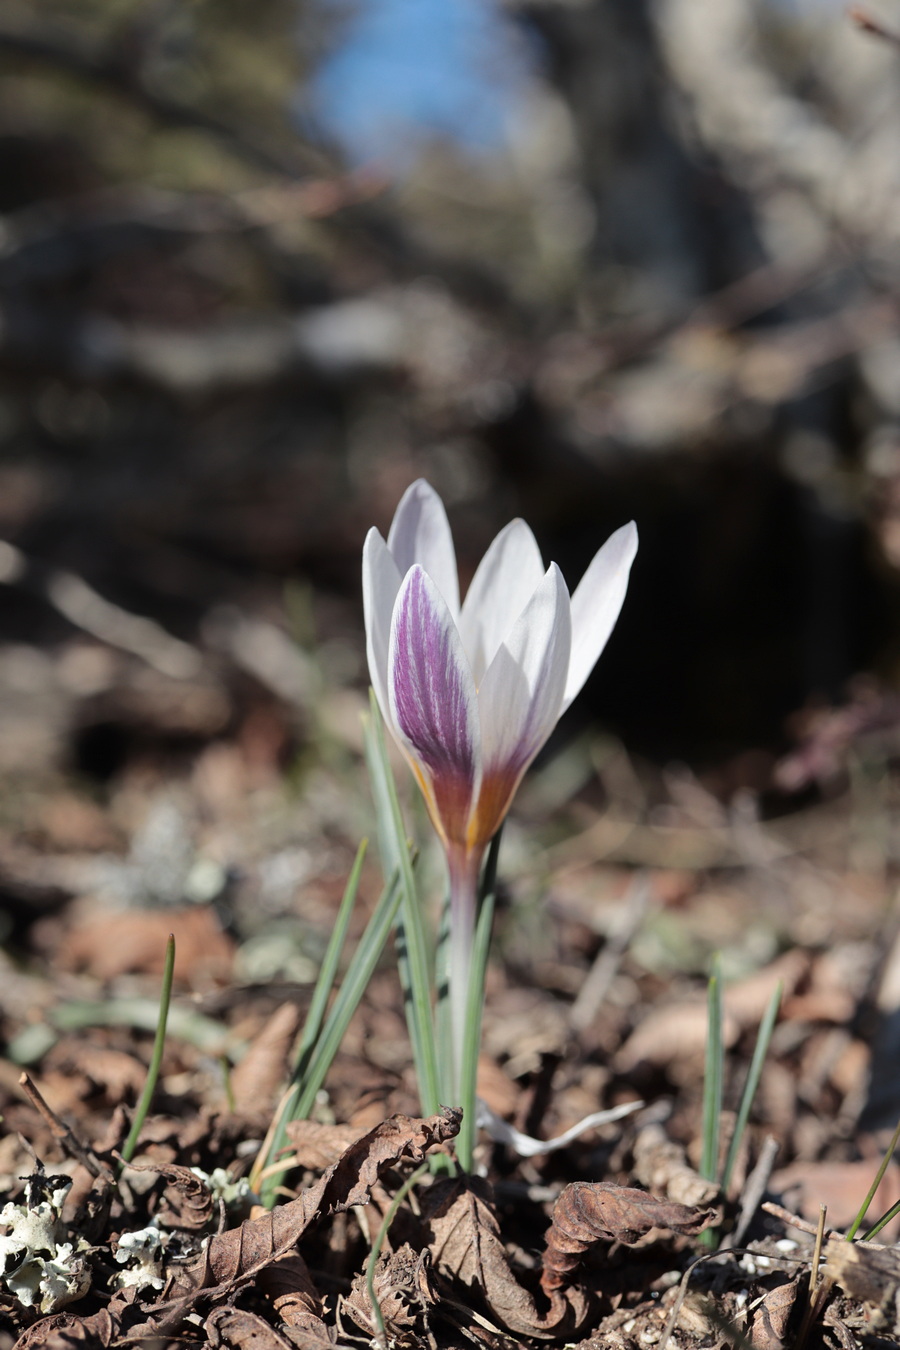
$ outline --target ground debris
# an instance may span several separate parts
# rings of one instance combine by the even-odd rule
[[[603,1183],[575,1182],[565,1188],[554,1206],[552,1224],[547,1236],[543,1263],[542,1288],[549,1293],[570,1283],[584,1256],[594,1245],[603,1240],[633,1244],[656,1228],[694,1237],[716,1220],[718,1212],[715,1208],[700,1209],[660,1200],[641,1190]]]

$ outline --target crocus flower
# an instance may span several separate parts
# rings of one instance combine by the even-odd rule
[[[616,531],[594,557],[572,598],[556,563],[545,570],[534,535],[522,519],[513,520],[497,535],[478,567],[462,605],[451,531],[441,499],[423,479],[409,486],[395,513],[386,544],[377,529],[370,529],[363,551],[363,592],[370,677],[382,715],[411,766],[448,859],[451,897],[450,996],[454,1040],[460,1045],[465,1003],[465,970],[472,941],[478,879],[486,847],[502,823],[523,774],[585,682],[608,639],[621,609],[638,540],[633,522]]]

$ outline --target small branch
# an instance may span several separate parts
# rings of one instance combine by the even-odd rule
[[[895,45],[900,46],[900,33],[886,27],[879,18],[871,14],[860,5],[851,5],[847,11],[847,16],[863,31]]]
[[[720,1251],[742,1245],[744,1238],[766,1190],[779,1150],[779,1142],[769,1134],[763,1143],[758,1160],[743,1189],[737,1223],[733,1233],[727,1235],[720,1247]]]
[[[67,1124],[56,1114],[45,1100],[27,1072],[23,1072],[18,1080],[24,1094],[45,1121],[53,1136],[65,1151],[80,1162],[92,1176],[112,1179],[112,1172],[90,1147],[82,1144]]]

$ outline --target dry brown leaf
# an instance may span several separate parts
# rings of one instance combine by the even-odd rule
[[[617,1071],[624,1074],[632,1073],[641,1063],[666,1068],[673,1060],[702,1055],[705,1046],[708,1026],[708,1015],[705,1002],[696,1001],[691,1003],[678,1003],[653,1009],[639,1024],[621,1047],[613,1061]],[[723,1018],[722,1035],[724,1047],[729,1048],[735,1044],[740,1033],[739,1022],[726,1010]]]
[[[302,1256],[296,1252],[290,1252],[271,1263],[260,1272],[256,1282],[258,1289],[269,1298],[275,1311],[282,1322],[289,1327],[301,1329],[311,1335],[327,1341],[328,1333],[322,1318],[323,1309],[321,1300]]]
[[[782,1203],[811,1222],[816,1222],[821,1204],[826,1204],[829,1226],[836,1228],[846,1228],[851,1224],[877,1170],[877,1162],[869,1159],[848,1162],[826,1161],[798,1161],[773,1173],[768,1191],[782,1199]],[[900,1197],[900,1165],[891,1162],[870,1206],[871,1215],[878,1216],[886,1212]],[[895,1222],[887,1231],[891,1233],[897,1231]]]
[[[177,976],[193,984],[228,979],[232,970],[234,943],[222,930],[213,909],[194,905],[191,909],[111,912],[102,911],[84,919],[68,933],[55,956],[66,969],[84,970],[105,982],[125,973],[162,974],[168,935],[174,932],[178,951]]]
[[[565,1187],[555,1204],[543,1261],[542,1287],[549,1293],[567,1285],[586,1252],[602,1240],[633,1244],[653,1229],[658,1228],[685,1235],[695,1235],[715,1221],[717,1211],[711,1208],[701,1209],[659,1200],[639,1189],[620,1187],[613,1184],[577,1182]]]
[[[255,1037],[245,1055],[231,1074],[231,1086],[235,1108],[239,1111],[257,1111],[271,1108],[286,1077],[293,1045],[303,1018],[300,1008],[294,1003],[289,1002],[280,1005]]]
[[[431,1273],[431,1257],[428,1249],[417,1252],[406,1242],[397,1251],[381,1261],[375,1275],[374,1291],[389,1339],[393,1342],[401,1337],[409,1339],[423,1319],[426,1331],[428,1310],[438,1301]],[[365,1273],[354,1278],[351,1292],[341,1303],[341,1315],[349,1317],[366,1336],[374,1337],[378,1330],[369,1296]]]
[[[51,1067],[66,1073],[77,1071],[103,1090],[109,1102],[116,1105],[126,1098],[136,1097],[143,1087],[147,1073],[146,1066],[131,1054],[113,1048],[88,1044],[83,1037],[70,1036],[61,1040],[43,1062],[42,1067],[44,1073]]]
[[[750,1337],[753,1350],[783,1350],[789,1322],[796,1302],[798,1291],[797,1279],[787,1279],[767,1292],[754,1312],[750,1330]]]
[[[491,1190],[487,1182],[474,1176],[436,1183],[422,1196],[422,1213],[429,1226],[432,1240],[429,1244],[438,1273],[458,1288],[468,1304],[476,1298],[491,1320],[515,1335],[552,1339],[571,1335],[583,1322],[588,1310],[587,1302],[577,1290],[566,1296],[551,1293],[551,1310],[545,1315],[539,1313],[532,1296],[519,1282],[510,1265],[493,1207]]]
[[[104,1350],[110,1346],[117,1331],[117,1324],[108,1310],[104,1309],[88,1317],[81,1317],[68,1313],[58,1313],[41,1319],[25,1331],[14,1344],[11,1350],[67,1350],[72,1346],[83,1345]]]
[[[482,1055],[478,1059],[477,1078],[477,1095],[487,1103],[488,1107],[498,1115],[510,1118],[516,1113],[521,1097],[521,1088],[514,1082],[492,1056]]]
[[[156,1218],[163,1227],[198,1232],[207,1226],[213,1211],[213,1198],[209,1187],[205,1181],[189,1168],[164,1162],[150,1164],[128,1163],[129,1170],[140,1172],[154,1172],[166,1178],[169,1183],[162,1196]]]
[[[363,1128],[347,1124],[329,1124],[307,1120],[295,1120],[286,1125],[286,1135],[292,1147],[297,1166],[314,1171],[321,1171],[334,1164],[346,1150],[366,1132]]]
[[[225,1305],[217,1308],[206,1319],[205,1328],[208,1334],[208,1344],[218,1350],[296,1350],[295,1343],[286,1339],[261,1317],[249,1311]]]
[[[367,1202],[372,1187],[385,1169],[403,1160],[420,1163],[429,1148],[453,1138],[459,1131],[461,1110],[446,1108],[440,1114],[423,1120],[399,1115],[393,1116],[355,1142],[315,1185],[302,1192],[297,1199],[235,1229],[210,1238],[202,1257],[176,1274],[167,1291],[169,1298],[185,1296],[198,1289],[212,1285],[229,1285],[250,1272],[257,1272],[294,1246],[314,1219]]]
[[[706,1043],[708,1016],[705,1002],[698,999],[671,1004],[654,1009],[639,1023],[615,1056],[615,1066],[622,1073],[632,1072],[641,1062],[664,1068],[670,1061],[702,1054]],[[762,969],[726,988],[723,995],[723,1042],[726,1048],[733,1047],[742,1031],[756,1027],[761,1021],[773,992],[780,981],[788,994],[795,990],[809,968],[809,959],[804,953],[791,951]]]

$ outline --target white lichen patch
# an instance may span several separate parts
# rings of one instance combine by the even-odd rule
[[[115,1259],[119,1263],[129,1267],[118,1273],[115,1282],[118,1288],[130,1287],[162,1289],[165,1279],[162,1264],[162,1258],[168,1235],[152,1226],[121,1234],[116,1244]]]
[[[235,1180],[225,1168],[215,1168],[209,1174],[194,1166],[191,1171],[207,1184],[215,1201],[221,1200],[231,1217],[247,1217],[252,1205],[258,1203],[258,1196],[251,1190],[247,1177],[241,1177]]]
[[[12,1296],[25,1307],[38,1307],[43,1314],[53,1313],[84,1295],[90,1286],[91,1275],[83,1254],[88,1245],[82,1241],[72,1242],[61,1218],[62,1207],[71,1184],[68,1178],[46,1177],[39,1173],[29,1179],[28,1203],[7,1203],[0,1213],[0,1224],[8,1230],[0,1239],[0,1280]]]

